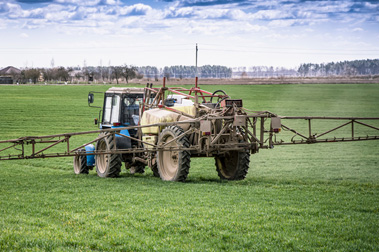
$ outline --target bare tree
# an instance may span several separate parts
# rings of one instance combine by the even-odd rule
[[[125,64],[123,67],[123,71],[122,75],[123,75],[127,83],[128,83],[129,79],[132,79],[136,77],[136,74],[137,68],[133,66],[129,66]]]
[[[24,73],[25,79],[30,80],[35,84],[36,84],[36,83],[39,78],[40,74],[40,70],[35,68],[30,68],[32,69],[28,69],[24,71]]]
[[[62,66],[63,67],[58,67],[57,71],[56,72],[56,78],[62,81],[68,81],[69,77],[69,72]]]
[[[123,67],[119,66],[113,66],[112,68],[111,66],[112,72],[112,78],[113,76],[116,80],[116,83],[119,84],[119,81],[118,81],[121,76],[122,78],[123,71]]]

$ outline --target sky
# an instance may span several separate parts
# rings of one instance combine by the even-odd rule
[[[222,65],[230,67],[247,66],[268,66],[294,68],[303,63],[324,63],[348,60],[379,58],[379,1],[334,0],[322,1],[282,0],[275,1],[249,0],[130,0],[0,0],[0,67],[13,66],[17,67],[96,66],[121,65],[150,66],[196,65],[196,43],[198,47],[198,65]]]

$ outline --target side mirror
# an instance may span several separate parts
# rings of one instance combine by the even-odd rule
[[[93,105],[90,105],[94,103],[94,99],[95,93],[99,93],[104,94],[104,92],[102,92],[90,91],[88,94],[88,106],[90,107],[99,108],[103,108],[99,106],[91,106]],[[100,101],[97,102],[100,103]]]
[[[93,93],[89,93],[88,96],[88,103],[91,104],[94,102],[94,94]]]

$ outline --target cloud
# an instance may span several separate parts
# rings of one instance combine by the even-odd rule
[[[294,19],[289,19],[285,20],[275,20],[271,21],[268,25],[271,27],[287,27],[292,26],[298,23],[298,21]]]
[[[44,28],[46,26],[46,22],[43,20],[39,19],[35,19],[33,20],[27,20],[22,24],[22,28],[25,29],[30,30]]]
[[[261,1],[239,0],[235,1],[229,0],[164,0],[153,6],[141,3],[130,5],[126,1],[114,0],[42,0],[30,1],[22,0],[16,1],[6,0],[0,3],[0,18],[15,21],[10,25],[20,27],[24,29],[36,29],[40,27],[60,27],[60,29],[72,34],[76,31],[86,31],[86,27],[93,29],[97,28],[100,34],[113,33],[122,26],[137,32],[148,32],[183,31],[187,33],[216,34],[233,34],[251,32],[261,32],[270,29],[277,29],[279,33],[281,28],[288,27],[303,26],[305,30],[318,24],[344,23],[346,27],[362,27],[361,23],[368,19],[374,22],[379,21],[378,12],[379,4],[375,1],[363,1],[359,2],[351,0],[343,1],[313,1],[297,0]],[[27,8],[24,3],[28,3]],[[10,26],[9,22],[5,25]]]
[[[179,2],[181,6],[188,7],[192,7],[196,6],[203,7],[211,6],[226,5],[231,5],[229,4],[238,5],[243,5],[249,3],[249,1],[243,0],[184,0],[180,1],[170,0],[163,0],[166,2]]]
[[[9,12],[10,8],[8,4],[8,3],[3,2],[5,3],[0,3],[0,13],[5,13]]]
[[[130,6],[127,6],[120,9],[119,13],[122,15],[136,16],[145,15],[152,9],[149,5],[141,4],[139,4],[141,3]]]
[[[269,20],[278,19],[294,18],[296,16],[290,12],[281,10],[259,10],[259,11],[251,15],[252,18],[257,19]]]
[[[259,25],[253,25],[249,23],[245,23],[245,24],[240,26],[241,31],[246,32],[259,32],[267,30],[267,27]]]
[[[196,14],[195,10],[191,7],[177,8],[170,7],[166,12],[165,10],[165,18],[190,18],[195,16]]]
[[[99,4],[100,0],[54,0],[55,3],[65,5],[69,5],[86,6],[94,6]]]
[[[28,4],[32,4],[45,3],[53,2],[53,0],[16,0],[16,2],[24,3]]]
[[[248,15],[252,19],[265,20],[269,22],[273,20],[292,19],[312,19],[325,21],[326,17],[333,20],[345,20],[348,15],[355,14],[364,14],[366,20],[374,20],[379,10],[379,4],[375,1],[356,1],[352,0],[342,1],[316,1],[294,0],[264,1],[257,1],[239,0],[235,1],[229,0],[181,0],[177,1],[171,0],[164,0],[164,2],[169,2],[176,6],[176,11],[172,11],[167,17],[171,18],[176,17],[190,17],[197,16],[196,10],[185,15],[181,15],[177,10],[188,8],[193,8],[206,10],[214,13],[218,10],[225,9],[239,11]],[[223,18],[239,19],[247,17],[243,16],[224,15]],[[210,18],[215,18],[210,15],[207,16]],[[310,22],[302,22],[306,24]]]
[[[98,4],[99,5],[116,5],[117,3],[117,1],[113,0],[100,0]]]

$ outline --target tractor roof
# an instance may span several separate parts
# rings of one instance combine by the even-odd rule
[[[108,93],[117,93],[121,94],[132,93],[132,94],[134,93],[143,94],[144,92],[144,88],[127,87],[127,88],[116,87],[112,87],[105,92]]]

